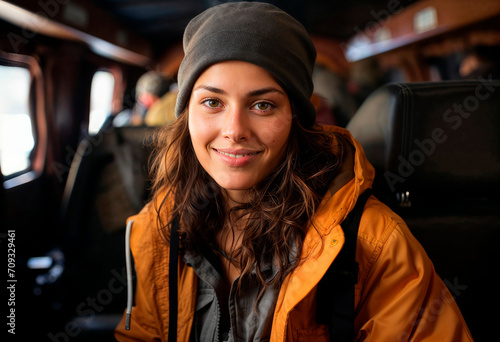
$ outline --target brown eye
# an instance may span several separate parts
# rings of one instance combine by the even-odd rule
[[[266,102],[259,102],[261,103],[257,103],[255,106],[256,109],[262,111],[266,111],[270,109],[271,108],[271,104]]]
[[[211,99],[206,101],[205,100],[205,104],[209,107],[212,108],[217,108],[220,104],[221,103],[217,100]]]

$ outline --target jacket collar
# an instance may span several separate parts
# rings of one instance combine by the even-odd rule
[[[353,208],[360,194],[372,185],[375,173],[373,166],[369,163],[364,154],[362,147],[355,141],[347,130],[339,127],[325,126],[326,131],[337,133],[347,143],[344,152],[343,162],[339,173],[332,183],[309,226],[304,242],[301,255],[303,262],[287,277],[282,285],[276,308],[275,314],[288,313],[306,296],[310,293],[318,283],[340,251],[345,241],[344,234],[340,225]]]
[[[328,191],[319,206],[312,223],[320,233],[324,236],[328,235],[332,228],[342,222],[346,217],[349,212],[353,209],[360,194],[364,192],[367,188],[371,187],[375,176],[375,171],[372,165],[368,161],[361,146],[352,136],[348,130],[334,126],[324,126],[325,131],[336,133],[346,142],[344,145],[343,158],[339,173],[332,182]],[[342,142],[338,141],[333,145],[337,146]]]

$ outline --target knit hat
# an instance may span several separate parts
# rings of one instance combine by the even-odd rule
[[[149,93],[156,96],[160,97],[166,93],[169,89],[169,87],[172,82],[171,80],[159,73],[151,70],[142,75],[138,80],[135,91],[137,96],[144,93]]]
[[[178,72],[178,83],[179,91],[175,111],[177,117],[184,111],[188,103],[192,89],[197,79],[207,67],[219,62],[231,60],[245,61],[259,66],[267,70],[280,82],[290,99],[302,125],[309,127],[315,122],[315,110],[310,100],[313,91],[312,74],[316,56],[316,50],[305,28],[296,20],[285,12],[270,4],[255,2],[233,2],[212,7],[203,12],[190,21],[184,33],[183,44],[185,55]]]

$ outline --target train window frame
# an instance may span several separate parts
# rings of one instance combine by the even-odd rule
[[[46,160],[48,140],[47,131],[47,125],[45,117],[45,107],[42,70],[36,59],[31,56],[11,53],[0,50],[0,66],[17,67],[27,69],[30,75],[30,79],[28,99],[28,114],[30,118],[34,145],[29,155],[29,164],[27,168],[8,175],[3,175],[4,180],[3,185],[4,189],[9,189],[31,181],[40,176],[43,172]]]

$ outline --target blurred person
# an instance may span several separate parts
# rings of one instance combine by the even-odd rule
[[[176,84],[173,84],[168,92],[159,99],[154,103],[152,105],[147,112],[144,121],[146,125],[151,126],[161,126],[173,123],[175,120],[175,106],[177,95],[178,90]]]
[[[114,126],[140,125],[144,124],[144,119],[149,108],[162,96],[168,91],[172,81],[171,79],[155,71],[151,70],[142,75],[137,82],[135,90],[135,95],[136,101],[134,105],[131,109],[127,109],[117,114],[113,121]]]
[[[460,64],[459,71],[460,78],[465,79],[478,79],[480,76],[487,79],[500,79],[500,46],[477,46],[467,51]]]
[[[345,127],[350,119],[354,114],[356,107],[354,100],[347,88],[347,80],[349,76],[351,67],[346,58],[339,42],[325,37],[313,36],[312,40],[317,51],[317,56],[314,69],[312,76],[314,87],[314,93],[311,101],[315,105],[316,111],[317,123],[327,125],[335,125]]]

